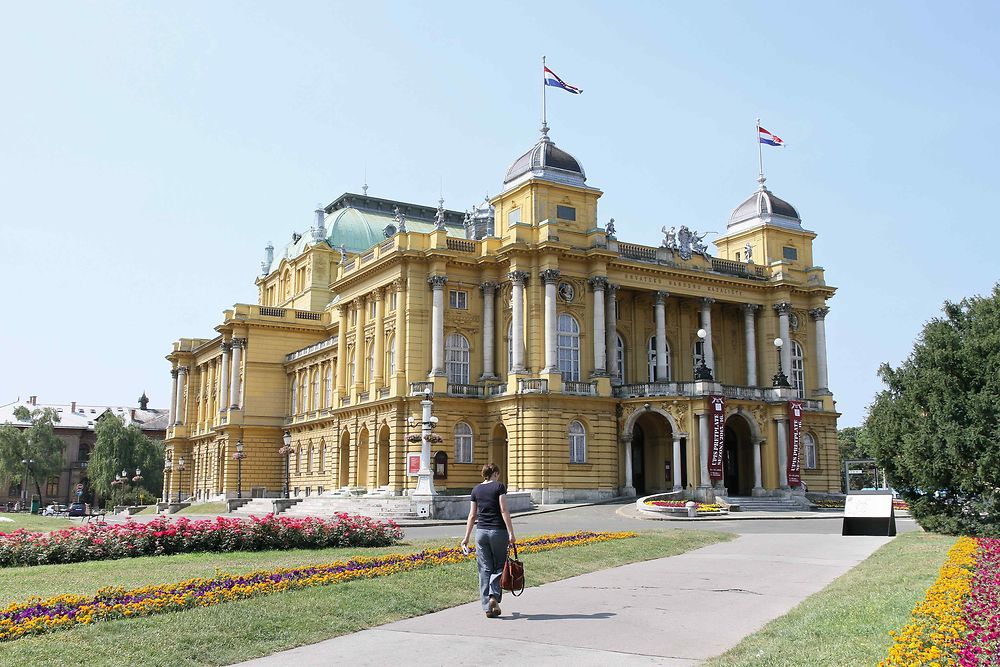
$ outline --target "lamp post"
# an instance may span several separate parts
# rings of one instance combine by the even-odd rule
[[[777,373],[773,377],[773,387],[778,388],[790,388],[791,386],[787,376],[783,373],[781,359],[781,349],[784,343],[781,338],[775,338],[773,342],[776,349],[778,365]]]
[[[22,486],[22,508],[27,503],[28,495],[28,488],[30,472],[30,466],[34,464],[35,460],[28,458],[22,459],[21,463],[25,466],[25,471],[24,480]]]
[[[241,472],[242,468],[242,461],[246,456],[244,450],[244,446],[241,439],[238,439],[235,446],[236,450],[233,457],[237,462],[237,499],[242,499],[242,493],[241,488],[242,480],[242,476]]]
[[[139,507],[140,497],[140,483],[143,478],[141,474],[141,469],[137,467],[135,473],[135,475],[132,479],[133,484],[135,485],[136,497],[136,506]]]
[[[290,455],[292,451],[291,443],[292,439],[290,432],[286,430],[283,434],[282,438],[284,446],[278,450],[285,458],[285,469],[283,495],[285,499],[289,499],[289,474],[290,476],[289,463]]]
[[[713,381],[712,369],[708,368],[705,362],[705,341],[707,334],[706,330],[702,328],[697,331],[697,335],[701,342],[702,348],[700,363],[695,370],[694,377],[695,381]]]
[[[177,500],[179,504],[182,499],[181,495],[182,491],[182,487],[183,473],[186,467],[184,457],[180,457],[178,461],[177,468],[179,474],[178,481],[178,496]]]
[[[417,484],[414,495],[437,495],[433,483],[433,474],[430,466],[431,432],[433,427],[439,419],[431,414],[433,404],[431,387],[426,387],[424,394],[424,398],[421,402],[422,409],[421,430],[421,453]],[[411,425],[415,424],[416,420],[412,416],[407,419]]]

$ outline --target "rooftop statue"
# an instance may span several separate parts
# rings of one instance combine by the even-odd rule
[[[394,218],[397,224],[397,233],[406,233],[407,231],[405,224],[405,217],[400,210],[399,206],[394,206]]]
[[[606,228],[605,230],[607,237],[611,238],[615,238],[616,231],[614,218],[610,218],[609,222],[606,224]]]
[[[751,264],[753,263],[752,246],[749,241],[746,244],[744,249],[745,253],[745,257],[746,263]]]
[[[673,250],[677,250],[677,243],[675,229],[672,225],[668,230],[666,226],[662,226],[661,231],[665,237],[661,245],[666,248]]]

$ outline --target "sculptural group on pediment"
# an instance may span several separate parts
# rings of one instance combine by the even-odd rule
[[[702,241],[709,232],[700,234],[683,224],[677,232],[672,225],[669,229],[665,226],[661,228],[664,238],[661,246],[679,254],[682,259],[689,260],[695,253],[709,259],[708,245]]]

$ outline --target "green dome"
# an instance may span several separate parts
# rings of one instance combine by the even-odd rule
[[[335,248],[345,247],[347,251],[355,253],[363,252],[375,245],[385,238],[384,231],[387,225],[394,224],[393,216],[369,211],[363,211],[352,207],[335,210],[327,216],[326,221],[328,243]]]

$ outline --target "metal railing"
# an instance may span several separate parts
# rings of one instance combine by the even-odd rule
[[[285,313],[285,309],[280,308],[264,307],[260,307],[259,310],[261,316],[274,317],[284,317]]]
[[[520,379],[518,382],[518,389],[519,393],[549,393],[548,380],[544,379]]]
[[[297,319],[314,320],[322,320],[322,313],[319,313],[307,311],[295,311],[295,316]]]
[[[588,382],[566,381],[563,384],[563,393],[582,395],[597,395],[597,390],[596,385]]]

